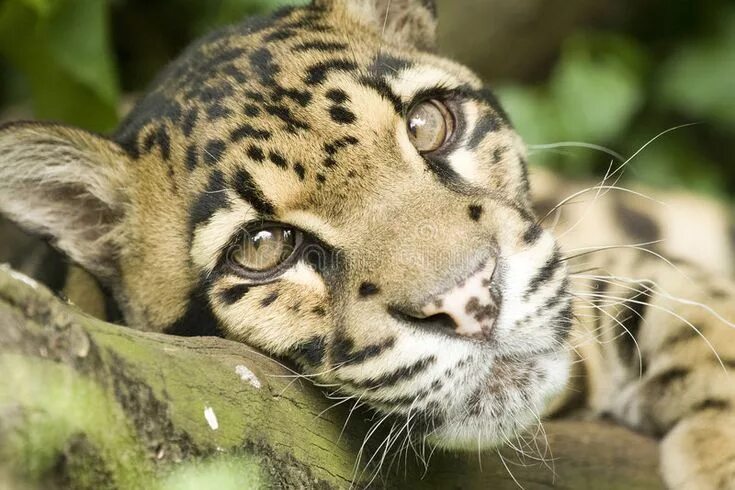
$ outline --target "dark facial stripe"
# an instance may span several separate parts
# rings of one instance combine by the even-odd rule
[[[399,368],[394,371],[381,376],[360,381],[346,381],[350,386],[356,389],[369,389],[389,388],[401,382],[409,380],[426,370],[430,366],[435,363],[436,359],[433,355],[422,359],[410,365]]]
[[[275,207],[264,195],[261,189],[255,182],[251,174],[244,169],[239,169],[235,175],[234,179],[233,186],[237,193],[241,197],[247,202],[260,214],[266,216],[271,216],[275,214]]]
[[[360,350],[354,351],[354,342],[350,339],[338,333],[332,346],[331,356],[333,364],[348,364],[352,365],[364,362],[381,354],[385,351],[392,348],[395,343],[395,339],[391,337],[379,343],[370,345]]]
[[[163,330],[166,334],[185,336],[221,336],[222,333],[219,327],[218,322],[211,309],[205,295],[204,289],[200,287],[190,294],[189,300],[186,311],[181,317]]]
[[[502,121],[495,113],[487,112],[480,117],[473,130],[468,143],[468,147],[472,150],[476,149],[486,136],[499,130],[502,126]]]
[[[324,358],[326,346],[325,338],[320,336],[316,336],[298,345],[294,349],[294,356],[312,366],[315,366],[321,364]]]
[[[304,80],[307,85],[318,85],[324,82],[331,72],[347,72],[356,70],[357,66],[354,62],[347,60],[335,59],[315,64],[308,68]]]
[[[243,284],[239,284],[228,288],[224,290],[220,293],[220,298],[225,304],[230,305],[234,304],[240,301],[249,291],[249,286]]]
[[[215,212],[228,206],[228,201],[226,193],[226,183],[223,173],[219,170],[215,170],[210,176],[207,186],[197,197],[192,204],[189,214],[189,230],[190,236],[198,225],[208,220]]]
[[[359,81],[362,85],[375,91],[383,98],[391,103],[396,113],[401,115],[403,112],[403,103],[399,96],[393,92],[391,88],[384,79],[373,77],[361,77]]]
[[[277,292],[273,292],[261,300],[261,306],[263,307],[267,307],[274,303],[277,299],[278,299],[279,295]]]
[[[561,265],[560,256],[560,252],[556,248],[553,254],[546,263],[539,271],[535,277],[530,281],[528,290],[527,290],[525,295],[526,299],[530,298],[533,294],[537,292],[539,288],[552,279],[552,278]]]

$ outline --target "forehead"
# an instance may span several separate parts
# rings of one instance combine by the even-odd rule
[[[316,211],[334,218],[342,214],[354,214],[356,203],[365,203],[366,197],[378,200],[393,193],[425,165],[417,158],[406,158],[407,139],[400,137],[402,117],[412,99],[426,90],[462,90],[480,104],[493,106],[493,99],[482,95],[480,81],[467,69],[446,59],[385,44],[376,33],[326,11],[310,7],[286,10],[264,19],[254,19],[207,37],[190,48],[157,79],[153,92],[144,99],[123,124],[117,137],[134,156],[152,154],[184,164],[188,172],[209,174],[216,166],[221,181],[245,183],[250,186],[249,199],[262,202],[260,208]]]

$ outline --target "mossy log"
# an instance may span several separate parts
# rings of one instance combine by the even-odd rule
[[[217,338],[184,338],[144,332],[102,322],[59,300],[42,286],[3,265],[0,271],[0,488],[180,489],[185,488],[350,488],[364,488],[375,469],[356,470],[355,461],[370,423],[368,414],[357,409],[347,421],[350,407],[336,406],[319,389],[294,375],[279,363],[245,345]],[[551,456],[545,465],[528,457],[522,466],[513,451],[504,451],[504,462],[496,452],[462,454],[434,453],[427,471],[410,456],[391,472],[383,471],[370,485],[377,488],[462,489],[566,488],[571,489],[649,489],[662,487],[657,474],[657,452],[655,442],[615,426],[594,422],[551,421],[545,424]],[[362,461],[370,459],[372,449],[366,449]]]

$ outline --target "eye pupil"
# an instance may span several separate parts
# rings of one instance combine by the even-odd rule
[[[409,137],[412,143],[420,153],[428,153],[440,149],[446,142],[454,131],[454,120],[449,110],[445,104],[435,99],[420,102],[412,107],[409,112],[407,126]]]

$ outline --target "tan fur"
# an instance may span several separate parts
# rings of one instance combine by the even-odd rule
[[[726,240],[727,215],[718,205],[686,195],[663,196],[670,206],[659,207],[630,194],[594,189],[543,219],[544,231],[530,207],[525,148],[496,101],[468,69],[423,50],[433,46],[436,20],[430,3],[419,0],[319,0],[315,5],[281,13],[267,21],[235,26],[196,44],[171,66],[110,140],[56,125],[22,124],[0,128],[0,211],[33,232],[45,234],[72,259],[96,274],[115,296],[131,326],[181,334],[219,334],[288,358],[322,382],[338,384],[345,395],[412,424],[414,435],[446,447],[463,448],[497,444],[537,421],[538,414],[581,405],[662,439],[664,479],[674,488],[704,488],[733,485],[731,461],[735,451],[722,437],[709,437],[713,425],[732,419],[735,391],[728,377],[735,358],[733,330],[703,304],[732,319],[735,289],[725,273],[733,273],[732,250]],[[253,278],[232,260],[240,239],[270,222],[297,228],[306,238],[295,259],[264,280]],[[458,129],[435,154],[420,154],[410,140],[405,118],[413,105],[431,97],[443,101]],[[539,216],[580,187],[538,169],[532,174]],[[654,251],[684,258],[673,266],[655,255],[626,248],[593,253],[593,247],[649,242]],[[81,205],[62,197],[81,196]],[[719,450],[718,459],[701,456]],[[687,321],[702,331],[694,336]]]

